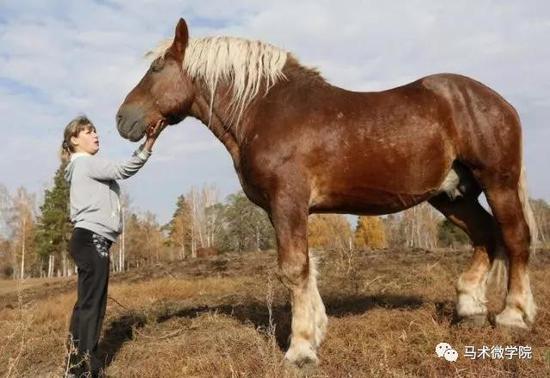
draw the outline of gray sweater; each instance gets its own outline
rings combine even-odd
[[[151,154],[141,146],[130,159],[124,162],[112,162],[96,156],[85,153],[73,153],[70,161],[65,170],[65,178],[70,184],[70,218],[75,227],[84,228],[103,236],[114,242],[122,230],[121,213],[119,196],[121,189],[115,180],[128,178],[135,174],[145,163]]]

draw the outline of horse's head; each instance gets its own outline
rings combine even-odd
[[[145,75],[133,90],[129,93],[120,107],[116,117],[118,130],[121,136],[132,141],[139,141],[144,135],[146,130],[160,122],[162,127],[168,124],[176,124],[185,118],[193,101],[195,94],[191,78],[183,71],[182,64],[189,37],[187,26],[184,20],[180,19],[177,25],[173,42],[163,55],[154,60]]]

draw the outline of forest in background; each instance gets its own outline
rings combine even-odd
[[[163,262],[241,251],[263,251],[277,248],[274,232],[266,212],[251,202],[242,191],[231,194],[221,201],[216,185],[205,185],[200,188],[193,188],[175,199],[175,210],[168,224],[160,224],[152,212],[139,212],[134,209],[131,198],[124,192],[121,197],[123,232],[111,249],[112,270],[118,272]],[[0,241],[0,278],[57,277],[75,274],[75,267],[68,253],[68,243],[73,227],[69,219],[69,188],[63,177],[63,164],[55,174],[53,186],[45,191],[41,205],[36,202],[36,195],[21,187],[11,194],[0,182]],[[352,253],[367,252],[374,249],[417,248],[431,249],[442,248],[461,248],[469,244],[467,236],[428,204],[424,203],[397,214],[378,217],[374,216],[359,216],[354,226],[341,214],[310,214],[308,225],[309,248],[336,251],[343,258]],[[548,246],[550,234],[550,206],[544,199],[530,200],[538,223],[540,246]]]

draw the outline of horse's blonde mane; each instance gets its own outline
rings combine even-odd
[[[229,108],[230,119],[234,121],[235,115],[237,125],[243,112],[258,93],[262,84],[265,83],[266,93],[278,80],[285,77],[282,70],[287,60],[288,52],[267,43],[232,37],[206,37],[204,38],[189,39],[183,62],[183,67],[192,78],[202,80],[209,89],[210,93],[210,112],[212,112],[212,106],[218,83],[222,80],[230,83],[233,95]],[[166,51],[172,44],[173,40],[166,40],[147,55],[155,59],[164,55]]]

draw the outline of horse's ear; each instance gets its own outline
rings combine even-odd
[[[183,58],[184,52],[187,46],[189,37],[188,28],[186,22],[181,17],[176,27],[174,40],[172,45],[170,48],[174,54],[178,58]]]

